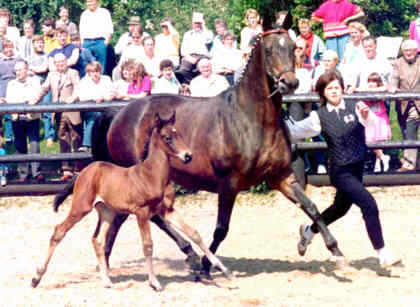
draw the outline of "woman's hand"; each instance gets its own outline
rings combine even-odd
[[[356,107],[358,111],[359,111],[362,118],[366,120],[368,118],[369,112],[369,106],[367,106],[364,102],[360,101],[356,104]]]

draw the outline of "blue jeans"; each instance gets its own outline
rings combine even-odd
[[[106,66],[107,56],[107,47],[104,42],[104,39],[99,39],[91,40],[85,39],[82,47],[87,49],[91,51],[92,54],[95,58],[101,65],[102,69],[101,73],[103,74]]]
[[[50,139],[54,139],[55,137],[55,129],[53,124],[51,120],[52,118],[52,113],[42,113],[41,117],[44,125],[44,138],[45,140]],[[41,102],[41,103],[46,104],[50,104],[52,101],[52,94],[50,90],[43,98]]]
[[[91,138],[92,130],[95,120],[100,114],[100,112],[92,111],[86,111],[82,113],[83,125],[83,137],[82,146],[92,147],[91,146]]]
[[[341,36],[337,37],[329,38],[326,39],[326,49],[330,49],[336,51],[338,55],[340,63],[343,60],[345,51],[346,44],[348,43],[350,36],[348,34]]]
[[[0,176],[4,176],[6,175],[5,172],[7,168],[7,165],[5,164],[0,164]],[[0,148],[0,156],[6,155],[6,152],[4,148]]]
[[[5,114],[3,115],[4,121],[4,136],[7,142],[8,141],[12,141],[13,139],[13,132],[12,123],[11,114]]]

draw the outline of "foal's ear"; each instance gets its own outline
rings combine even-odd
[[[155,126],[160,130],[163,126],[164,125],[163,121],[160,116],[159,113],[155,113]]]
[[[291,11],[289,11],[286,16],[282,25],[281,26],[283,29],[288,30],[292,27],[293,23],[293,17],[290,12]]]
[[[168,123],[173,125],[175,124],[176,112],[174,109],[170,119],[169,118]]]

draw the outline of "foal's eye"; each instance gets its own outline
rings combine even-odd
[[[171,136],[165,136],[165,141],[168,145],[172,144],[173,140]]]

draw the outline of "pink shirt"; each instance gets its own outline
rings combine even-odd
[[[323,29],[325,38],[329,38],[342,36],[349,33],[348,27],[344,24],[342,24],[343,20],[351,16],[355,15],[361,11],[360,7],[346,0],[342,0],[338,2],[335,2],[331,0],[328,0],[321,5],[313,14],[316,17],[323,19]]]
[[[129,84],[128,89],[128,94],[139,94],[143,92],[150,94],[151,90],[151,81],[149,77],[147,76],[145,76],[142,81],[141,85],[139,86],[136,85],[138,84],[134,82]]]

